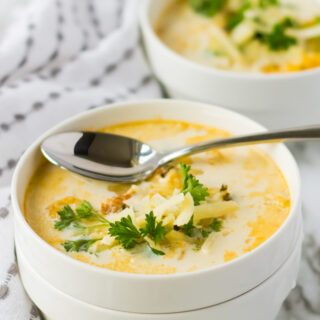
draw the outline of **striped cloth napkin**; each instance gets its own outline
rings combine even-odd
[[[29,320],[41,319],[40,313],[25,294],[20,281],[18,269],[14,258],[13,225],[9,191],[9,187],[14,167],[23,152],[40,134],[60,121],[79,112],[117,101],[157,97],[161,95],[160,89],[153,77],[145,61],[140,44],[137,20],[138,0],[33,0],[20,14],[19,18],[10,27],[0,45],[0,220],[0,320]]]

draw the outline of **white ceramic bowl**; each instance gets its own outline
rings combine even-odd
[[[165,45],[155,34],[153,27],[160,14],[167,5],[174,0],[141,0],[140,17],[140,23],[145,45],[150,62],[156,75],[166,88],[170,96],[176,98],[183,98],[212,103],[237,110],[254,111],[262,112],[263,110],[288,108],[304,110],[305,106],[309,110],[317,107],[320,100],[320,91],[318,87],[320,80],[320,68],[305,71],[282,74],[254,74],[220,70],[198,64],[179,55]]]
[[[67,130],[76,130],[88,127],[98,127],[130,121],[159,118],[187,121],[213,126],[227,130],[235,134],[242,134],[266,130],[257,123],[236,113],[220,108],[193,102],[170,100],[153,100],[141,102],[121,103],[104,107],[75,116],[50,130],[41,137],[25,152],[16,169],[12,185],[12,198],[15,216],[15,237],[25,258],[38,275],[57,289],[74,298],[95,306],[126,312],[151,313],[167,313],[187,311],[203,308],[224,302],[243,294],[262,283],[279,269],[289,257],[296,244],[301,226],[301,196],[299,172],[295,161],[285,146],[281,144],[260,146],[274,159],[286,178],[290,191],[292,202],[290,215],[277,232],[258,248],[236,259],[225,264],[189,273],[166,275],[140,275],[111,271],[86,264],[76,260],[53,248],[39,237],[26,222],[22,213],[25,191],[30,178],[41,160],[41,156],[39,147],[44,138],[51,134]]]
[[[301,252],[302,232],[301,231],[293,252],[281,267],[274,274],[261,284],[248,292],[236,298],[220,304],[186,312],[159,314],[153,314],[131,313],[117,311],[94,306],[74,298],[58,290],[44,279],[40,277],[30,265],[24,255],[19,243],[20,242],[16,242],[17,253],[22,281],[29,295],[41,310],[45,316],[47,320],[73,319],[82,320],[176,320],[194,320],[196,319],[207,320],[217,319],[222,320],[273,320],[276,316],[284,299],[295,285],[295,280],[297,276]]]

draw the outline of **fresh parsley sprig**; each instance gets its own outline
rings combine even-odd
[[[109,234],[114,237],[118,240],[121,246],[126,249],[130,249],[134,248],[137,244],[147,243],[154,254],[159,255],[164,255],[165,253],[150,246],[148,242],[144,237],[149,236],[156,244],[163,239],[166,231],[165,227],[162,226],[162,221],[157,222],[155,217],[152,211],[148,214],[146,214],[146,227],[138,229],[134,224],[130,215],[126,217],[121,218],[121,220],[113,223],[110,223]]]
[[[163,223],[162,221],[158,222],[156,222],[156,218],[152,210],[150,213],[146,215],[146,225],[144,228],[140,228],[140,231],[143,236],[145,236],[149,235],[153,241],[157,244],[162,240],[164,239],[166,228],[162,225]]]
[[[57,212],[59,216],[59,220],[55,220],[54,226],[57,230],[61,231],[67,228],[72,225],[78,228],[85,228],[79,222],[80,220],[85,219],[92,219],[97,220],[102,223],[108,225],[109,221],[100,214],[95,211],[92,206],[88,201],[84,200],[74,211],[69,205],[64,206],[62,209]]]
[[[141,233],[136,227],[133,223],[130,215],[126,216],[128,217],[124,217],[119,221],[113,222],[115,223],[110,223],[109,234],[117,240],[123,248],[127,249],[131,249],[137,245],[138,244],[144,241],[144,239]]]
[[[92,244],[102,239],[79,239],[74,241],[68,240],[63,243],[63,245],[64,247],[67,252],[79,252],[81,251],[88,252],[88,251]]]
[[[55,221],[54,226],[57,230],[63,230],[71,225],[72,223],[77,221],[78,219],[78,218],[72,209],[69,205],[67,205],[57,212],[60,217],[60,219]]]
[[[205,187],[191,174],[188,172],[191,170],[191,166],[188,166],[184,163],[180,163],[180,170],[183,180],[183,186],[181,191],[183,194],[187,194],[189,192],[193,198],[195,206],[200,205],[200,202],[205,200],[209,195],[207,186]]]

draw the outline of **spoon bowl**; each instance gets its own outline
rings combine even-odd
[[[44,141],[41,147],[41,151],[50,162],[73,172],[95,179],[117,182],[133,182],[145,179],[158,167],[158,163],[161,157],[151,146],[138,140],[123,136],[108,133],[94,132],[69,132],[61,133],[51,136]]]

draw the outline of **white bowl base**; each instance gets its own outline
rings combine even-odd
[[[207,320],[217,319],[222,320],[261,320],[274,320],[284,299],[294,287],[298,271],[301,252],[302,232],[301,230],[293,252],[281,268],[274,273],[271,277],[255,288],[244,294],[238,297],[223,303],[206,308],[185,312],[157,314],[149,314],[122,312],[94,306],[76,299],[58,290],[37,274],[27,261],[20,248],[20,243],[16,243],[17,254],[22,281],[27,292],[31,298],[44,314],[47,320],[75,319],[80,320],[165,320],[192,320],[196,319]]]

